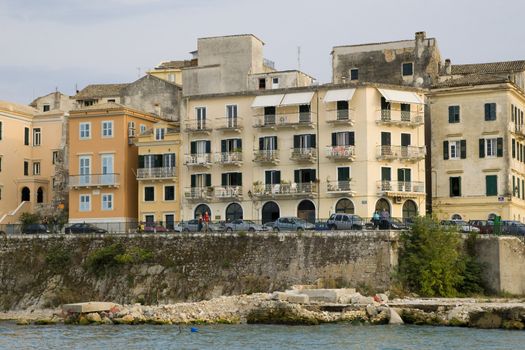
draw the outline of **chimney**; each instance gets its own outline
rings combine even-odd
[[[420,31],[415,33],[415,37],[416,41],[422,41],[426,39],[426,32],[424,31]]]
[[[446,60],[445,58],[445,66],[444,64],[445,74],[447,75],[451,75],[451,60],[447,58]]]

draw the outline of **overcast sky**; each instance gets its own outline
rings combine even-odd
[[[27,104],[35,97],[54,91],[56,87],[65,94],[74,94],[75,84],[80,89],[91,83],[130,82],[163,60],[190,58],[189,52],[196,49],[196,39],[200,37],[248,33],[253,33],[265,42],[265,57],[276,62],[276,69],[294,69],[298,67],[297,46],[301,48],[301,69],[323,83],[331,80],[331,47],[339,45],[408,39],[412,39],[416,31],[426,31],[428,37],[436,37],[443,58],[451,58],[453,63],[467,63],[525,59],[525,29],[524,25],[525,1],[465,0],[366,0],[362,1],[344,0],[301,1],[271,0],[259,1],[239,0],[0,0],[0,99]]]

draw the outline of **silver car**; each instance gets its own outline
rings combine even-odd
[[[231,222],[229,222],[225,224],[225,228],[226,232],[241,231],[255,232],[258,231],[267,231],[270,229],[266,226],[264,226],[260,224],[258,224],[250,220],[248,220],[239,219]]]
[[[306,220],[295,217],[281,217],[274,222],[273,227],[273,231],[296,231],[313,230],[315,229],[315,225],[306,221]]]
[[[199,219],[193,219],[185,222],[181,222],[179,226],[182,230],[182,232],[199,232],[199,225],[198,220]],[[208,227],[208,232],[219,232],[223,230],[223,229],[220,225],[216,224],[210,223]],[[205,231],[204,224],[203,222],[202,224],[202,228],[200,232],[204,232]]]

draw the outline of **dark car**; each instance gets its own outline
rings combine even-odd
[[[40,224],[30,224],[26,225],[22,225],[22,233],[25,234],[43,234],[50,233],[50,231],[46,225]]]
[[[86,223],[77,223],[65,228],[65,233],[68,234],[92,233],[107,233],[108,231],[104,229],[102,229],[92,224]]]
[[[518,221],[504,220],[502,221],[501,222],[501,231],[503,234],[514,235],[525,235],[525,224],[522,223]]]
[[[494,222],[489,220],[470,220],[468,223],[473,226],[478,228],[479,229],[481,234],[493,234],[494,230]]]
[[[405,223],[400,220],[396,218],[389,218],[391,219],[381,220],[378,227],[381,229],[404,230],[409,228],[408,227]]]

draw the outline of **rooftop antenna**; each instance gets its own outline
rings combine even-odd
[[[301,52],[301,48],[299,45],[297,48],[297,54],[298,68],[299,72],[301,69],[301,57],[300,59]]]

